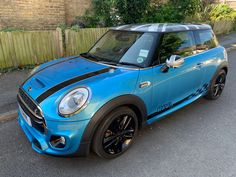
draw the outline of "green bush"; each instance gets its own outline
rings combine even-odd
[[[203,6],[203,4],[200,11],[195,13],[196,14],[186,16],[184,22],[189,23],[203,23],[212,24],[211,21],[210,17],[210,13],[212,9],[212,5],[211,4],[207,4],[209,5]]]
[[[117,24],[117,20],[118,20],[116,15],[115,2],[117,1],[113,0],[93,0],[92,2],[93,8],[86,11],[85,15],[83,16],[81,21],[85,26],[86,27],[99,27],[110,26],[114,26]]]
[[[151,8],[148,13],[148,15],[143,18],[143,22],[156,23],[163,23],[167,22],[171,23],[178,22],[182,22],[184,20],[184,16],[180,10],[173,5],[169,3],[160,6],[156,8]]]
[[[121,23],[129,24],[132,23],[140,23],[142,18],[147,14],[146,12],[150,5],[150,0],[118,0],[117,2],[116,0],[115,6],[117,10],[117,15],[119,16]]]
[[[168,3],[162,4],[156,7],[156,6],[149,8],[148,15],[144,17],[143,18],[143,22],[163,22],[161,23],[168,22],[174,22],[178,23],[180,22],[184,22],[184,21],[187,15],[188,16],[195,15],[200,9],[201,1],[199,0],[169,0]]]
[[[25,30],[21,29],[13,28],[9,27],[11,28],[6,28],[0,29],[0,32],[21,32]]]
[[[176,6],[176,10],[180,11],[180,14],[181,12],[183,16],[185,16],[192,15],[199,11],[201,7],[201,2],[202,4],[201,0],[169,0],[169,4],[172,4],[175,8]]]
[[[140,23],[142,19],[145,15],[150,4],[150,0],[117,0],[119,1],[113,0],[94,0],[92,1],[93,5],[93,8],[87,11],[84,16],[82,20],[86,28],[87,27],[106,27],[115,26],[120,24],[135,23]]]
[[[77,32],[80,30],[80,26],[78,25],[73,25],[73,27],[72,25],[70,29]]]
[[[228,5],[226,4],[220,4],[213,6],[211,11],[209,15],[210,15],[210,18],[212,22],[216,21],[225,20],[235,20],[236,16],[236,11]]]
[[[167,3],[160,3],[164,1],[158,0],[105,0],[93,0],[93,8],[87,11],[85,15],[79,19],[84,25],[86,27],[105,27],[116,26],[121,24],[140,23],[179,23],[183,22],[194,23],[207,23],[213,25],[215,21],[224,20],[236,20],[236,12],[226,4],[221,4],[215,5],[213,0],[168,0]]]
[[[185,22],[196,23],[206,23],[211,25],[214,26],[216,22],[223,21],[233,21],[235,25],[234,24],[231,30],[235,30],[236,28],[236,11],[226,4],[207,4],[206,6],[202,5],[201,10],[194,15],[192,16],[186,16],[185,21]]]

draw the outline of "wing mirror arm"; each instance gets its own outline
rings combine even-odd
[[[161,68],[161,72],[165,73],[169,71],[169,66],[166,64],[164,64]]]

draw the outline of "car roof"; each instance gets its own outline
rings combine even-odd
[[[112,28],[114,30],[134,31],[139,32],[171,32],[186,31],[199,30],[203,30],[212,29],[210,25],[206,24],[187,24],[169,23],[153,23],[149,24],[132,24],[124,25]]]

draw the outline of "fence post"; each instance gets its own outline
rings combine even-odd
[[[16,57],[15,49],[13,41],[12,34],[11,32],[7,32],[8,39],[10,47],[11,47],[11,52],[12,50],[11,55],[12,53],[11,60],[12,64],[14,67],[18,67],[19,64]]]
[[[65,55],[68,56],[69,40],[69,29],[66,29],[65,32]]]
[[[59,45],[58,43],[59,47],[59,55],[60,57],[64,56],[65,51],[64,50],[64,45],[63,34],[61,28],[56,28],[57,35],[59,40],[58,39]]]

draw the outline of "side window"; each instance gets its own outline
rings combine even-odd
[[[186,57],[192,55],[196,47],[195,48],[193,33],[190,31],[185,31],[187,32],[168,33],[164,34],[160,48],[159,59],[160,57],[160,63],[165,63],[168,58],[172,55],[178,55],[182,57]]]
[[[218,43],[215,36],[211,30],[203,30],[199,31],[196,31],[194,32],[196,40],[196,48],[198,53],[208,50],[217,46],[218,44]]]

